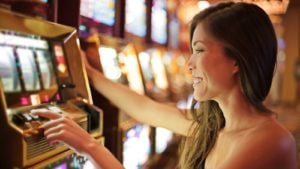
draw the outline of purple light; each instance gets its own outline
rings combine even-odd
[[[67,169],[67,164],[65,163],[61,164],[60,165],[55,167],[54,169]]]

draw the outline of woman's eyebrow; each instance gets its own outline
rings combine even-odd
[[[203,43],[201,44],[206,43],[202,40],[197,40],[193,42],[193,46],[194,46],[198,43]]]

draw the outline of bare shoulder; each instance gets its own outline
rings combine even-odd
[[[279,123],[274,119],[267,124],[258,128],[253,131],[246,133],[244,139],[241,139],[241,143],[236,149],[236,154],[235,152],[230,161],[231,161],[226,168],[235,169],[241,169],[239,168],[248,169],[283,169],[297,169],[296,151],[296,145],[295,140],[291,133]]]
[[[275,146],[276,144],[278,148],[287,148],[295,145],[295,140],[291,133],[283,126],[277,121],[276,120],[272,120],[267,124],[256,130],[257,131],[252,133],[258,137],[256,138],[259,138],[258,142],[261,138],[261,140],[272,140],[272,142]]]

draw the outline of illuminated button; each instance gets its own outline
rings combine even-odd
[[[28,114],[33,120],[39,120],[39,116],[38,115]]]
[[[26,120],[27,121],[32,121],[32,117],[27,113],[22,114],[23,116]]]
[[[51,100],[50,99],[48,95],[44,95],[43,98],[43,102],[47,103]]]
[[[20,98],[20,101],[21,105],[26,105],[30,104],[30,99],[28,97],[24,96]]]
[[[58,113],[62,113],[62,111],[59,107],[53,106],[48,106],[48,109],[53,112]]]

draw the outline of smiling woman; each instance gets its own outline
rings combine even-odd
[[[181,135],[185,136],[181,148],[181,156],[178,168],[183,169],[289,169],[296,169],[296,148],[294,139],[288,131],[278,123],[273,112],[262,104],[270,89],[277,55],[277,41],[272,25],[266,13],[256,5],[244,3],[234,3],[228,2],[212,6],[197,14],[193,19],[191,24],[190,35],[192,53],[188,65],[193,77],[194,97],[194,105],[198,105],[199,109],[193,108],[191,112],[193,118],[189,119],[184,111],[162,103],[156,102],[145,96],[136,93],[124,86],[107,79],[98,71],[91,66],[83,55],[82,59],[85,61],[86,69],[92,85],[115,105],[126,112],[138,121],[157,127],[163,127]],[[45,131],[48,141],[53,143],[61,141],[72,147],[78,152],[88,155],[101,169],[118,169],[123,167],[105,147],[97,144],[93,138],[68,118],[48,112],[36,112],[35,114],[53,119],[44,125]]]
[[[295,145],[294,140],[288,131],[281,127],[274,118],[274,113],[269,110],[263,105],[263,101],[270,90],[276,59],[277,51],[277,43],[275,34],[271,23],[266,13],[256,5],[243,3],[221,3],[221,4],[211,7],[196,15],[192,21],[190,34],[192,53],[189,63],[189,67],[192,72],[194,83],[194,103],[200,102],[200,110],[193,110],[193,116],[195,119],[190,135],[182,145],[181,168],[228,168],[232,169],[247,168],[273,168],[296,168],[295,151]],[[272,149],[264,143],[276,140]],[[247,157],[247,154],[252,154],[255,153],[257,157]],[[289,158],[279,156],[285,153],[289,154]],[[270,130],[275,131],[271,133],[266,132]],[[258,155],[265,158],[258,159]],[[276,161],[281,159],[281,163]],[[284,144],[289,146],[281,146]]]
[[[194,31],[194,35],[192,41],[192,55],[189,62],[189,68],[192,72],[194,92],[194,98],[199,101],[207,100],[227,93],[237,81],[237,77],[233,75],[236,74],[238,70],[238,67],[235,60],[228,57],[224,57],[224,53],[222,44],[215,40],[207,34],[203,28],[203,24],[199,24]]]

